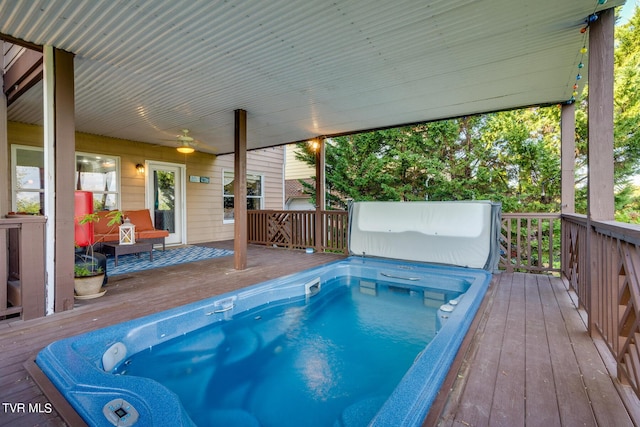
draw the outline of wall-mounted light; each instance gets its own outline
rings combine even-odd
[[[138,174],[144,174],[145,170],[145,169],[144,165],[138,163],[135,167]]]

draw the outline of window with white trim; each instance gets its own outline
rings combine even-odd
[[[114,156],[109,156],[87,153],[76,153],[76,182],[75,189],[93,192],[94,208],[94,212],[104,210],[111,210],[118,209],[120,205],[119,200],[119,158]]]
[[[42,149],[35,147],[12,145],[11,149],[12,157],[12,211],[21,213],[40,214],[44,214],[44,158]]]
[[[257,210],[262,209],[264,197],[263,187],[263,175],[247,173],[247,210]],[[234,223],[234,171],[223,171],[223,204],[224,209],[223,223]]]
[[[12,210],[17,212],[34,213],[44,213],[44,158],[43,149],[39,147],[12,145]],[[120,168],[120,159],[115,156],[110,156],[88,153],[76,153],[75,190],[92,191],[94,202],[94,211],[119,209],[120,204],[120,188],[119,184]]]

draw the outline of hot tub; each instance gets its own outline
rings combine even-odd
[[[318,425],[354,426],[365,425],[421,426],[489,285],[495,244],[483,245],[482,240],[495,235],[495,205],[488,204],[479,211],[490,232],[467,232],[473,236],[484,235],[454,253],[455,259],[465,259],[464,250],[471,249],[473,262],[486,268],[473,268],[376,257],[376,248],[388,252],[388,244],[398,244],[393,233],[414,233],[407,239],[415,248],[433,238],[442,239],[441,228],[418,233],[390,224],[386,234],[377,225],[381,220],[379,206],[369,205],[352,210],[351,235],[360,237],[352,243],[366,253],[251,287],[52,343],[38,354],[36,363],[88,424],[95,426],[214,425],[311,425],[312,420],[323,420]],[[363,350],[359,341],[351,341],[352,332],[342,331],[353,323],[362,323],[366,332],[371,329],[384,331],[372,348]],[[317,315],[333,305],[350,305],[356,309],[345,319],[328,326],[337,315]],[[383,390],[369,378],[382,373],[398,364],[397,377]],[[292,369],[274,366],[288,357],[302,365],[300,377],[285,378]],[[356,217],[372,207],[379,220],[364,224]],[[222,399],[228,406],[204,396],[221,394],[227,383],[232,391]],[[392,341],[403,347],[410,341],[409,355],[387,348]],[[308,341],[297,340],[315,321],[318,325]],[[350,348],[359,353],[352,357],[333,350]],[[290,397],[274,399],[284,388],[292,392]],[[175,362],[173,348],[188,356]],[[371,381],[373,389],[354,390]],[[283,402],[283,407],[270,410],[277,399]],[[361,371],[361,377],[347,378],[352,371]],[[347,296],[347,303],[337,301],[338,294]],[[317,414],[308,413],[307,405],[314,406]],[[227,373],[227,365],[242,369]],[[370,359],[378,360],[378,365],[366,365]],[[439,250],[424,250],[442,257]],[[391,359],[377,357],[388,352]],[[297,342],[303,351],[295,354]],[[339,391],[337,396],[330,394],[332,388]],[[215,382],[218,375],[227,382]],[[163,371],[178,373],[171,377]],[[304,390],[295,388],[304,382]],[[233,329],[237,323],[245,326]]]
[[[88,424],[97,426],[124,425],[152,426],[157,425],[188,426],[200,415],[187,414],[184,402],[173,392],[153,379],[131,375],[122,375],[123,365],[135,355],[215,324],[234,322],[234,318],[265,306],[291,303],[295,308],[332,294],[333,289],[325,289],[325,283],[348,277],[345,285],[366,299],[373,299],[382,287],[393,287],[392,292],[410,295],[435,313],[434,323],[425,320],[424,329],[434,329],[435,337],[415,355],[415,360],[373,417],[364,409],[364,419],[348,412],[367,404],[366,396],[358,396],[341,411],[342,425],[420,425],[429,409],[488,286],[491,276],[487,271],[395,261],[350,257],[350,258],[283,278],[266,282],[234,293],[227,294],[53,343],[39,353],[35,361]],[[253,420],[253,415],[247,408],[217,412],[226,425],[246,425],[247,420]],[[278,331],[279,336],[289,334],[291,329]],[[273,345],[269,352],[277,353]],[[269,343],[278,338],[270,337]]]

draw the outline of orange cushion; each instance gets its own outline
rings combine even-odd
[[[148,209],[144,209],[140,210],[124,211],[124,218],[128,218],[132,224],[134,224],[136,228],[135,229],[136,232],[154,230],[154,227],[151,218],[150,213]]]
[[[115,234],[117,237],[119,233],[119,221],[109,226],[109,223],[114,219],[109,214],[114,211],[99,211],[95,213],[97,213],[99,220],[94,223],[94,236],[101,235]]]
[[[137,232],[136,235],[136,239],[149,239],[154,238],[167,237],[170,233],[166,230],[147,230],[145,231]]]
[[[94,242],[98,243],[107,242],[119,241],[119,233],[112,233],[110,234],[94,234]]]

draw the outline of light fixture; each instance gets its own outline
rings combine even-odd
[[[180,145],[177,149],[178,152],[185,154],[191,154],[196,150],[193,146],[194,139],[188,135],[190,130],[184,128],[182,131],[182,135],[179,135],[177,138]]]
[[[144,174],[145,170],[145,166],[139,163],[138,162],[135,167],[138,174]]]
[[[184,142],[183,145],[179,146],[177,149],[178,152],[186,154],[190,154],[194,152],[195,150],[194,148],[190,146],[187,142]]]

